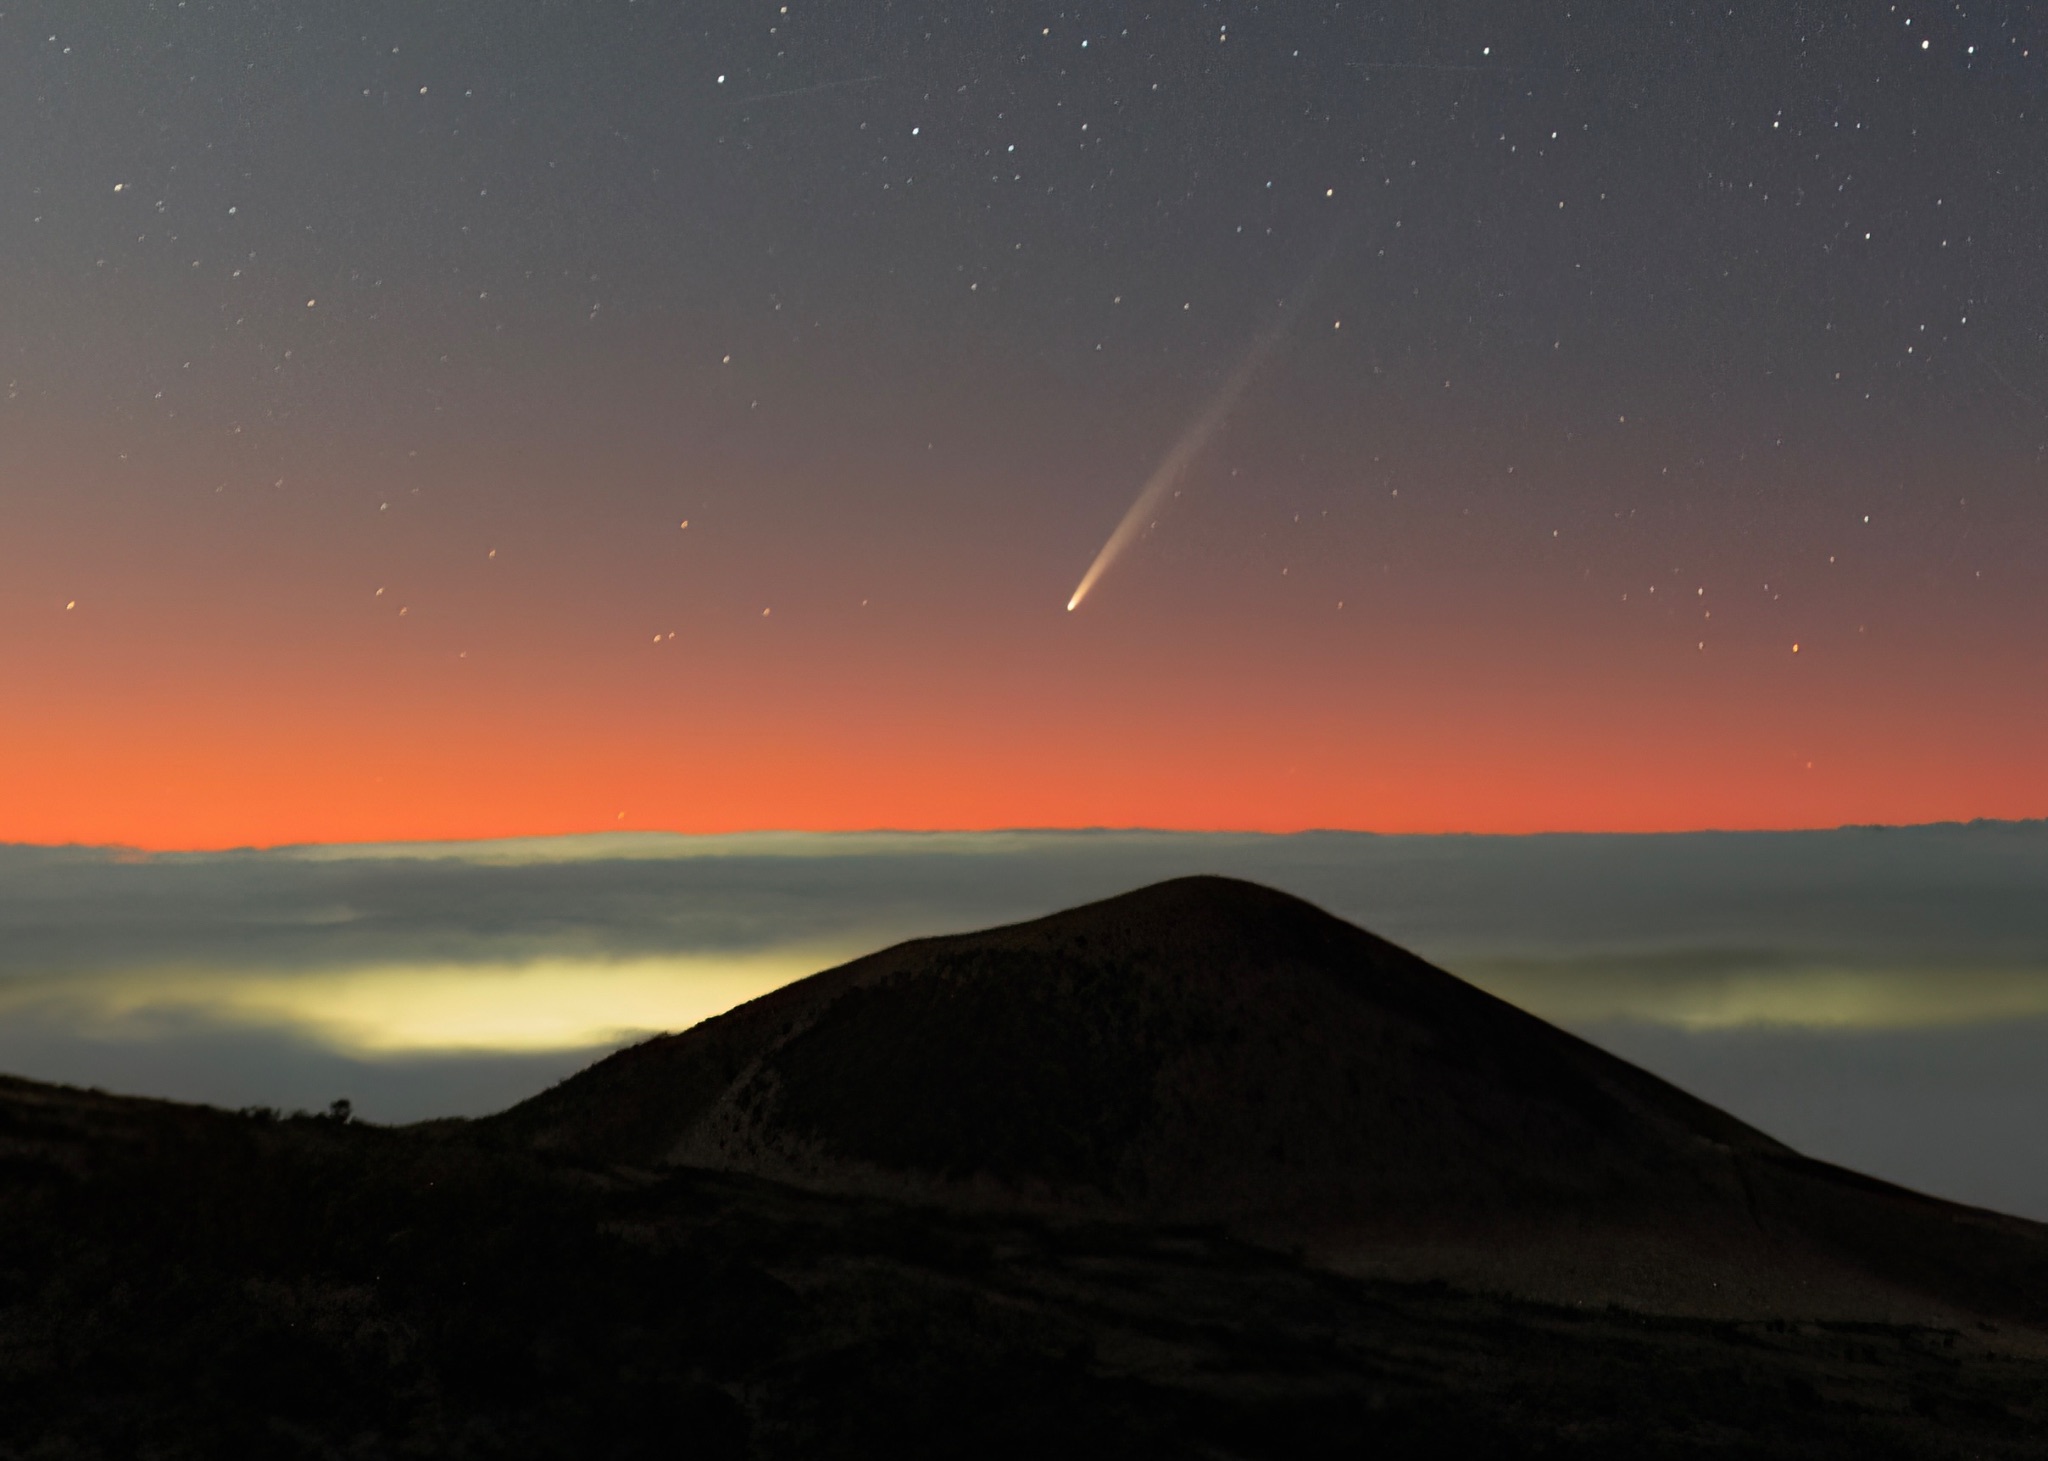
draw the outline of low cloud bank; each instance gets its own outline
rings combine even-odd
[[[530,958],[744,955],[794,947],[845,948],[1035,915],[1179,873],[1222,872],[1284,887],[1443,961],[1643,962],[1647,977],[1668,977],[1682,965],[1768,966],[2044,968],[2048,955],[2048,822],[1887,829],[1652,836],[1386,837],[1335,832],[1276,836],[1160,833],[786,834],[727,837],[611,836],[490,843],[141,856],[108,849],[0,847],[0,979],[45,978],[154,966],[286,972],[379,964],[502,964]]]
[[[1969,1195],[1940,1136],[1946,1108],[2017,1158],[2019,1104],[2048,1094],[2021,1075],[2048,1053],[2048,822],[1790,833],[1502,837],[1279,836],[1148,833],[618,835],[489,843],[142,856],[112,849],[0,847],[0,1066],[26,1075],[229,1103],[305,1104],[347,1094],[374,1120],[489,1110],[649,1031],[685,1026],[798,976],[902,939],[1023,919],[1182,873],[1213,872],[1255,879],[1307,897],[1538,1013],[1604,1042],[1824,1155],[1837,1149],[1894,1178],[1936,1171],[1942,1191]],[[1876,1161],[1842,1123],[1806,1119],[1852,1089],[1881,1106],[1894,1089],[1921,1090],[1919,1116],[1893,1115],[1893,1155]],[[1969,1050],[2004,1050],[1990,1086],[1901,1081],[1900,1071],[1973,1068]],[[2024,1204],[2048,1216],[2048,1173]],[[2012,1208],[2011,1181],[1977,1184]]]

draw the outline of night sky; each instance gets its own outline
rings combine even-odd
[[[2048,813],[2048,137],[2048,11],[2025,4],[1115,4],[660,3],[0,4],[0,838],[178,847],[654,829],[1081,826],[1419,831],[1819,826]],[[1070,613],[1076,586],[1149,480],[1165,484],[1135,539]]]

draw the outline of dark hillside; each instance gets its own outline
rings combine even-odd
[[[1040,1457],[1049,1454],[1229,1458],[2019,1458],[2048,1456],[2048,1336],[2040,1327],[2048,1238],[2038,1226],[1937,1202],[1809,1161],[1668,1086],[1292,899],[1242,884],[1189,879],[1020,927],[894,948],[620,1055],[497,1119],[385,1130],[330,1117],[241,1114],[0,1080],[0,1461],[208,1458]]]
[[[1449,1276],[1552,1298],[1592,1296],[1668,1308],[1925,1318],[1954,1305],[2037,1321],[2048,1315],[2048,1229],[1927,1199],[1815,1163],[1683,1092],[1289,895],[1227,879],[1190,877],[1011,928],[908,943],[802,981],[699,1026],[622,1052],[491,1123],[530,1149],[601,1164],[684,1165],[748,1173],[817,1188],[953,1204],[1205,1223],[1308,1251],[1350,1271]]]
[[[1292,897],[1235,880],[1193,877],[1009,929],[909,943],[790,986],[689,1031],[624,1051],[499,1119],[544,1147],[611,1161],[660,1162],[710,1145],[739,1165],[787,1160],[871,1164],[959,1182],[978,1177],[1022,1191],[1212,1215],[1272,1204],[1297,1209],[1305,1185],[1368,1206],[1412,1211],[1415,1202],[1657,1190],[1691,1163],[1690,1143],[1769,1152],[1784,1148],[1732,1118]]]
[[[1444,1285],[1350,1279],[1206,1229],[927,1208],[698,1171],[609,1177],[472,1143],[459,1126],[394,1132],[320,1119],[277,1120],[0,1081],[0,1458],[124,1461],[128,1458],[781,1458],[1126,1456],[1141,1458],[1588,1458],[1840,1458],[1845,1461],[2039,1457],[2048,1411],[2048,1362],[2033,1337],[2005,1326],[1712,1320],[1528,1303]]]

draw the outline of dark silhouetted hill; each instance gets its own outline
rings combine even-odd
[[[0,1078],[0,1461],[183,1458],[1119,1457],[1314,1458],[2042,1458],[2048,1433],[2047,1236],[2039,1226],[1934,1201],[1809,1161],[1702,1103],[1292,898],[1240,883],[1193,878],[1013,928],[909,944],[810,979],[686,1032],[628,1050],[499,1118],[404,1128],[142,1101]]]
[[[1553,1299],[1612,1299],[1676,1310],[1925,1317],[1946,1306],[2038,1321],[2048,1317],[2048,1229],[1923,1197],[1812,1161],[1672,1086],[1284,893],[1225,878],[1184,878],[1010,928],[910,942],[791,985],[694,1028],[622,1051],[494,1122],[534,1149],[600,1165],[687,1166],[746,1173],[820,1190],[978,1207],[1220,1225],[1350,1271],[1456,1278]]]

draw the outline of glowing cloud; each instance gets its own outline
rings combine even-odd
[[[99,1039],[148,1039],[197,1025],[269,1029],[360,1058],[428,1052],[512,1053],[586,1048],[683,1029],[843,958],[847,950],[775,950],[765,954],[613,960],[546,958],[509,966],[442,963],[400,964],[276,974],[145,968],[94,978],[0,988],[0,1013],[41,1015]]]
[[[1490,967],[1481,959],[1459,970],[1478,987],[1567,1027],[1622,1022],[1701,1032],[1764,1027],[1844,1032],[1908,1031],[2048,1018],[2048,974],[2038,967],[1968,962],[1875,966],[1782,963],[1759,957],[1762,967],[1732,967],[1673,975],[1648,958],[1641,973],[1631,971],[1626,959],[1608,960],[1593,968],[1575,968],[1567,961],[1536,967]]]

